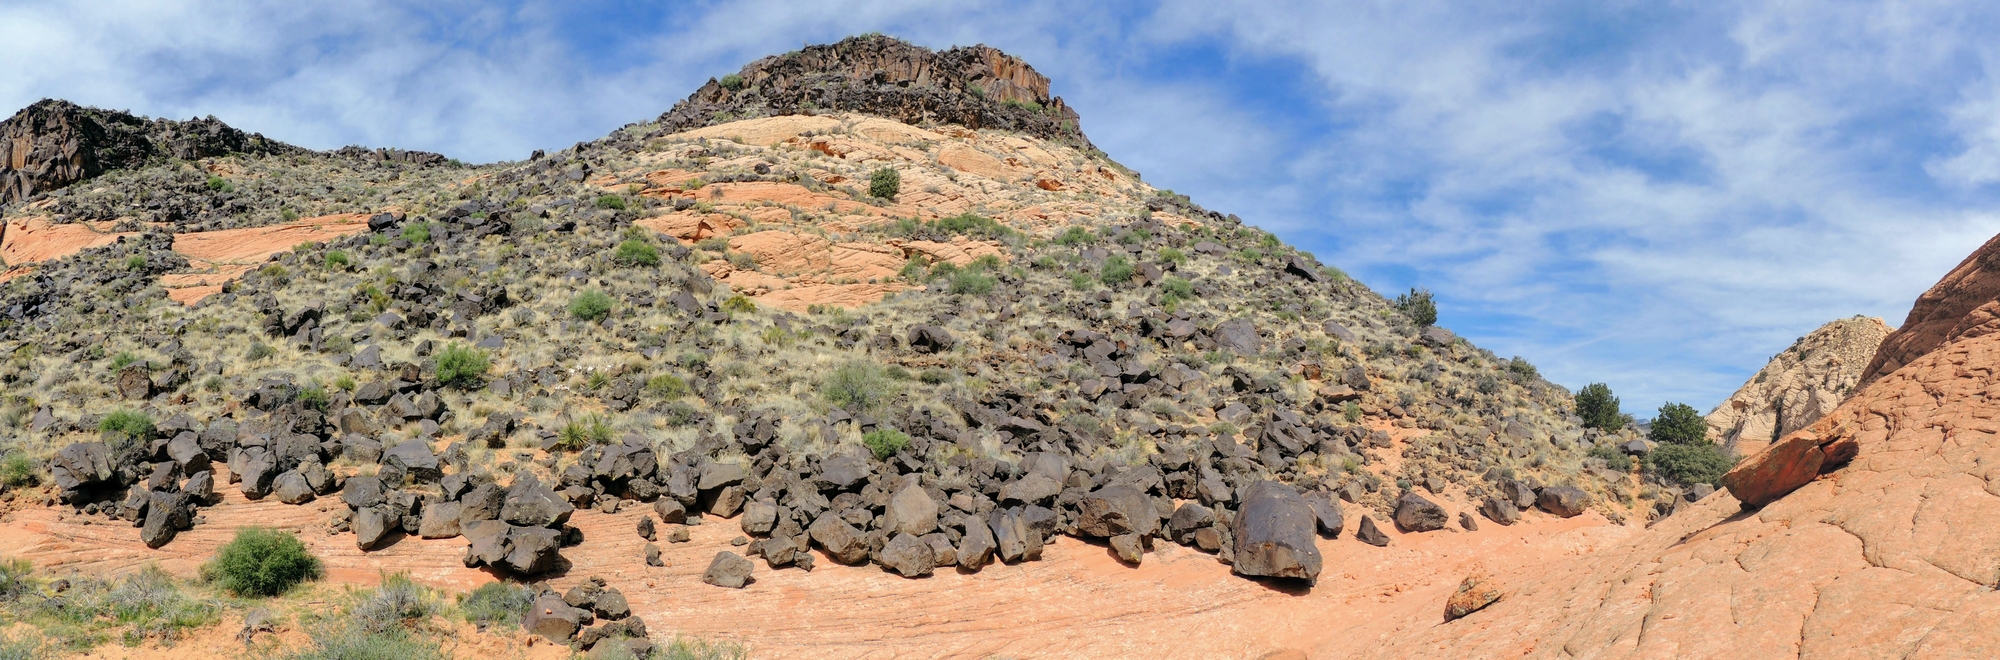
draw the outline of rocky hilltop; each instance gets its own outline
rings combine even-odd
[[[266,155],[298,154],[307,151],[229,127],[213,117],[183,121],[149,120],[125,113],[88,108],[60,100],[44,100],[26,108],[0,124],[0,204],[19,201],[43,192],[56,190],[112,170],[127,169],[160,159],[195,160],[234,153]]]
[[[0,296],[0,453],[30,457],[38,482],[9,491],[0,552],[82,570],[122,570],[153,560],[181,571],[235,526],[281,520],[340,570],[369,574],[394,565],[437,584],[576,582],[593,573],[623,576],[637,617],[723,627],[755,619],[757,601],[713,592],[850,593],[887,573],[917,580],[900,592],[958,622],[1029,610],[1018,598],[1064,592],[1114,633],[1082,644],[1105,656],[1169,647],[1171,627],[1223,625],[1211,596],[1294,621],[1300,635],[1358,593],[1421,593],[1472,556],[1529,558],[1587,547],[1676,510],[1680,488],[1640,473],[1620,448],[1634,439],[1582,430],[1569,394],[1520,358],[1503,358],[1413,317],[1359,282],[1235,218],[1147,184],[1083,140],[1072,113],[1027,64],[985,47],[932,51],[875,35],[761,60],[705,86],[659,119],[525,161],[469,166],[386,151],[302,152],[283,147],[147,153],[7,203]],[[615,631],[590,626],[589,608],[542,592],[530,630],[581,647]],[[844,637],[772,623],[763,629],[797,655],[865,655],[875,631]],[[1106,606],[1098,587],[1059,577],[1095,555],[1110,588],[1145,602],[1189,601],[1174,617]],[[911,625],[912,648],[1008,651],[989,630]],[[1206,586],[1186,594],[1149,592],[1132,572],[1160,566]],[[1239,655],[1272,642],[1242,630],[1199,643],[1204,655]],[[835,619],[880,613],[818,600],[795,605]],[[1025,633],[1064,640],[1065,621],[1029,614]],[[1313,609],[1288,610],[1269,600],[1312,597]],[[977,583],[992,593],[950,596],[952,585]]]
[[[953,124],[974,129],[1001,129],[1087,149],[1091,146],[1080,129],[1078,115],[1058,97],[1050,95],[1050,80],[1019,59],[984,45],[954,48],[938,52],[886,37],[862,36],[761,59],[720,80],[713,79],[655,121],[657,130],[674,133],[731,121],[763,117],[848,112],[876,115],[909,124]]]
[[[1803,337],[1774,357],[1745,384],[1707,415],[1710,437],[1734,455],[1755,454],[1777,439],[1807,426],[1834,409],[1855,389],[1864,370],[1891,330],[1880,318],[1858,316],[1830,322]]]

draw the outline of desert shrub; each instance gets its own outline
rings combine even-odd
[[[217,175],[212,175],[206,179],[206,187],[211,191],[223,191],[231,187],[225,178]]]
[[[948,235],[964,235],[970,237],[991,240],[999,240],[1014,235],[1015,231],[992,218],[970,213],[964,213],[959,215],[941,218],[930,223],[933,228]]]
[[[699,421],[700,417],[699,411],[689,403],[679,401],[675,401],[667,404],[661,412],[662,417],[670,427],[679,428],[691,425]]]
[[[350,265],[350,258],[344,251],[338,250],[331,250],[325,256],[324,261],[326,268],[343,268]]]
[[[1705,440],[1688,444],[1659,444],[1646,458],[1647,467],[1655,474],[1667,481],[1690,486],[1701,483],[1714,484],[1734,466],[1735,460],[1728,456],[1717,446]]]
[[[44,650],[44,641],[40,634],[32,630],[24,630],[17,634],[10,634],[0,630],[0,660],[36,660],[54,655],[52,650]]]
[[[1343,416],[1349,424],[1359,422],[1362,416],[1362,410],[1356,402],[1350,401],[1343,407]]]
[[[873,171],[870,176],[869,189],[869,196],[890,200],[894,200],[900,189],[900,175],[895,169],[884,167]]]
[[[1162,284],[1162,303],[1170,307],[1180,302],[1194,298],[1191,281],[1175,276],[1165,278]]]
[[[1055,238],[1055,243],[1066,246],[1073,246],[1093,241],[1097,237],[1089,230],[1081,226],[1071,225]]]
[[[468,388],[475,386],[490,366],[490,360],[484,351],[452,342],[438,352],[434,358],[437,377],[440,382],[447,385]]]
[[[579,450],[592,444],[610,444],[613,439],[614,431],[608,420],[598,414],[588,414],[582,417],[570,420],[558,431],[558,448],[570,450]]]
[[[572,298],[568,306],[570,314],[577,319],[589,322],[601,321],[609,316],[614,306],[614,302],[611,296],[602,291],[593,289],[578,294]]]
[[[932,385],[938,385],[950,382],[952,379],[952,375],[950,371],[945,369],[937,369],[925,369],[917,375],[917,380],[924,383]]]
[[[1516,356],[1506,363],[1506,370],[1516,382],[1524,383],[1540,377],[1538,370],[1535,366],[1520,356]]]
[[[840,365],[825,377],[821,384],[821,394],[828,402],[846,409],[855,411],[871,409],[884,403],[894,392],[894,387],[881,368],[871,363],[857,360]]]
[[[897,430],[888,428],[879,428],[863,435],[863,442],[874,454],[879,459],[886,459],[908,447],[911,438],[906,434]]]
[[[1185,253],[1180,249],[1168,247],[1161,250],[1159,254],[1159,259],[1163,262],[1179,265],[1185,264],[1187,260]]]
[[[146,267],[147,261],[146,257],[141,255],[134,255],[126,259],[125,266],[127,270],[140,270]]]
[[[354,624],[372,633],[379,633],[403,627],[428,618],[436,612],[437,604],[429,590],[416,584],[404,573],[386,575],[382,584],[367,597],[355,606],[351,613]]]
[[[616,249],[614,256],[614,260],[621,264],[629,266],[657,266],[660,262],[659,251],[655,246],[641,239],[633,238],[621,242]]]
[[[431,237],[431,228],[428,222],[412,222],[405,225],[399,236],[403,239],[413,244],[420,244],[429,241]]]
[[[291,650],[277,657],[286,660],[442,660],[452,657],[443,651],[439,641],[431,637],[417,634],[404,628],[396,628],[381,632],[371,632],[359,626],[328,625],[315,629],[310,634],[310,643],[301,648]]]
[[[1100,281],[1109,286],[1115,286],[1129,281],[1134,273],[1134,268],[1129,259],[1123,256],[1113,256],[1108,258],[1100,271]]]
[[[735,643],[721,642],[710,642],[692,637],[676,636],[672,640],[657,648],[652,656],[653,660],[747,660],[751,657],[747,648]]]
[[[304,581],[316,579],[322,575],[322,564],[295,535],[271,529],[251,527],[240,530],[232,541],[221,548],[210,562],[202,567],[202,575],[227,591],[238,596],[275,596]]]
[[[1627,419],[1620,411],[1620,403],[1606,383],[1592,383],[1581,389],[1575,397],[1575,410],[1586,428],[1594,428],[1607,432],[1613,432],[1623,427]]]
[[[121,371],[126,367],[141,361],[143,359],[131,352],[120,352],[112,358],[110,365],[112,372]]]
[[[0,560],[0,602],[11,602],[33,589],[33,568],[32,563],[24,559]]]
[[[516,627],[532,605],[534,595],[532,590],[524,586],[495,581],[488,583],[459,598],[458,609],[463,619],[469,623],[506,627]]]
[[[356,389],[358,384],[355,378],[350,374],[343,373],[335,378],[334,383],[334,387],[342,391],[346,391],[350,392]]]
[[[742,313],[750,313],[756,311],[756,304],[747,297],[740,294],[736,294],[727,299],[722,303],[721,308],[724,312],[733,314]]]
[[[260,341],[255,341],[246,350],[245,356],[248,361],[254,362],[266,359],[276,354],[276,350],[272,347]]]
[[[732,73],[724,76],[717,83],[726,89],[733,91],[741,90],[744,86],[745,82],[739,74]]]
[[[155,426],[153,420],[143,413],[127,409],[119,409],[108,414],[100,421],[99,428],[102,432],[117,434],[128,440],[149,438],[153,434]]]
[[[648,393],[658,398],[670,400],[682,398],[689,393],[689,389],[685,381],[677,376],[669,374],[663,374],[650,378],[645,385]]]
[[[617,195],[605,194],[596,198],[595,202],[595,206],[600,209],[623,210],[627,209],[627,201],[622,197]]]
[[[1396,308],[1407,316],[1421,327],[1427,327],[1435,324],[1437,320],[1437,310],[1432,293],[1425,289],[1412,288],[1409,293],[1398,296],[1394,302]]]
[[[733,252],[728,254],[727,260],[733,268],[740,270],[754,270],[759,266],[755,256],[749,253],[741,252]]]
[[[1653,420],[1648,433],[1648,438],[1663,445],[1670,444],[1688,445],[1706,442],[1707,423],[1691,405],[1670,402],[1663,405],[1658,411],[1658,416]]]
[[[1094,288],[1097,279],[1086,273],[1079,272],[1071,275],[1070,281],[1073,289],[1079,291],[1088,291]]]
[[[1623,472],[1630,470],[1633,464],[1631,457],[1617,447],[1609,444],[1595,445],[1587,452],[1588,456],[1605,460],[1609,468]]]
[[[300,217],[297,211],[290,208],[282,208],[280,214],[281,220],[284,222],[291,222],[296,220]]]
[[[40,483],[39,471],[35,462],[26,455],[18,452],[7,455],[4,459],[0,459],[0,483],[12,488],[32,487]]]
[[[299,394],[298,400],[313,409],[324,411],[329,403],[329,398],[325,389],[319,385],[302,389]]]
[[[220,375],[212,375],[204,379],[201,386],[204,391],[213,392],[221,392],[227,382]]]
[[[998,282],[996,277],[987,273],[984,269],[968,268],[958,270],[950,276],[948,289],[950,293],[957,294],[984,295],[992,292]]]

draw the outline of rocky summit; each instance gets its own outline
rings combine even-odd
[[[1870,533],[1906,546],[1886,580],[1954,608],[1973,602],[1978,540],[1922,542],[1874,528],[1835,484],[1921,472],[1943,489],[1957,459],[1886,448],[1944,440],[1861,410],[1877,401],[1913,418],[1972,419],[1954,400],[1905,397],[1977,351],[1979,330],[1950,330],[1985,308],[1942,294],[1898,334],[1966,338],[1944,351],[1895,335],[1875,354],[1879,321],[1854,320],[1805,338],[1710,419],[1747,459],[1725,482],[1728,494],[1661,480],[1631,458],[1651,449],[1634,426],[1585,428],[1572,395],[1520,357],[1501,357],[1432,324],[1417,291],[1393,301],[1244,221],[1148,183],[1085,139],[1080,118],[1028,63],[986,46],[934,51],[875,35],[765,58],[706,84],[659,117],[565,149],[483,166],[392,148],[307,151],[205,119],[174,122],[44,100],[1,124],[0,432],[24,475],[0,492],[0,554],[96,571],[152,562],[183,573],[241,526],[291,528],[341,576],[401,569],[430,584],[532,583],[525,631],[579,650],[664,629],[731,636],[788,657],[867,655],[890,644],[917,654],[1253,657],[1280,650],[1317,656],[1474,657],[1513,652],[1630,655],[1645,606],[1707,621],[1731,606],[1695,592],[1678,602],[1641,588],[1703,565],[1681,541],[1742,555],[1719,579],[1742,590],[1775,589],[1796,557],[1750,553],[1755,543],[1803,544],[1783,528],[1804,523],[1860,562]],[[1780,589],[1738,634],[1797,645],[1798,605]],[[1607,618],[1591,604],[1629,596],[1634,604]],[[1375,598],[1390,616],[1341,614]],[[1744,520],[1736,503],[1774,504]]]

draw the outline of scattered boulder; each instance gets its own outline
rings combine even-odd
[[[1541,490],[1538,500],[1538,506],[1543,510],[1554,515],[1565,518],[1577,516],[1584,512],[1589,507],[1589,495],[1582,490],[1571,486],[1551,486]]]
[[[1333,498],[1331,493],[1322,491],[1309,494],[1303,497],[1314,513],[1319,533],[1329,538],[1338,538],[1344,524],[1344,518],[1342,510],[1337,502]]]
[[[715,557],[702,577],[702,581],[707,584],[730,588],[743,588],[749,581],[755,565],[748,559],[729,551],[721,551]]]
[[[912,350],[923,353],[937,353],[949,351],[955,346],[955,339],[943,327],[932,325],[912,325],[906,333],[906,342]]]
[[[1490,520],[1505,526],[1514,524],[1520,520],[1520,513],[1511,499],[1497,496],[1490,496],[1484,499],[1480,507],[1480,513]]]
[[[1390,543],[1389,537],[1377,528],[1371,517],[1363,515],[1355,534],[1355,538],[1365,543],[1379,547],[1387,547]]]
[[[935,567],[935,553],[929,544],[916,536],[906,533],[897,533],[881,550],[879,561],[886,568],[906,578],[922,577],[931,575]]]
[[[1109,542],[1111,548],[1121,561],[1131,565],[1139,565],[1143,559],[1145,538],[1136,534],[1125,534],[1112,537]]]
[[[1413,491],[1405,491],[1398,499],[1394,517],[1396,523],[1400,529],[1406,532],[1425,532],[1443,529],[1449,521],[1448,514],[1443,507],[1420,496]]]
[[[1457,620],[1499,601],[1504,596],[1490,578],[1483,574],[1476,573],[1465,578],[1447,600],[1444,616],[1444,622]]]
[[[579,630],[591,622],[591,615],[588,611],[570,606],[560,597],[552,593],[536,597],[521,624],[527,631],[559,644],[568,644]]]
[[[1087,494],[1078,503],[1077,531],[1088,536],[1105,538],[1129,534],[1148,536],[1158,532],[1158,513],[1150,497],[1132,486],[1110,485]]]
[[[1321,557],[1314,543],[1315,516],[1310,506],[1289,486],[1273,481],[1259,481],[1245,489],[1240,508],[1232,522],[1231,533],[1234,539],[1233,569],[1239,575],[1295,578],[1315,583],[1321,568]]]
[[[820,545],[832,559],[843,564],[854,565],[867,561],[869,549],[862,532],[835,515],[828,514],[819,516],[810,526],[809,531],[812,541]]]

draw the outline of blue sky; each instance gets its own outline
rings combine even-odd
[[[353,144],[428,149],[475,161],[521,158],[535,148],[560,148],[657,115],[704,81],[761,56],[876,30],[936,48],[984,42],[1023,57],[1052,78],[1098,146],[1154,183],[1242,217],[1339,266],[1386,295],[1421,285],[1439,295],[1442,324],[1503,355],[1524,355],[1566,387],[1606,381],[1640,417],[1668,399],[1710,408],[1796,337],[1834,318],[1866,313],[1900,325],[1912,299],[2000,227],[2000,41],[2000,5],[1972,2],[1428,2],[817,2],[357,2],[0,2],[0,106],[16,108],[47,96],[173,118],[212,114],[234,125],[316,149]]]

